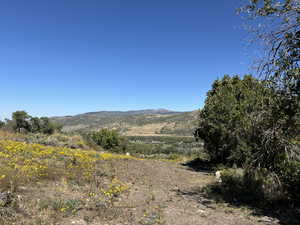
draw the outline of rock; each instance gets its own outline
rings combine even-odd
[[[126,156],[130,156],[130,153],[128,152],[127,151]]]
[[[272,218],[265,216],[263,217],[262,217],[257,221],[261,222],[268,223],[268,224],[274,222],[273,218]]]
[[[81,220],[73,220],[71,223],[71,225],[87,225],[87,224],[84,220],[80,219]]]
[[[199,209],[198,208],[197,212],[202,214],[206,212],[205,210]]]
[[[215,172],[216,180],[218,183],[222,183],[221,175],[221,171],[217,171]]]

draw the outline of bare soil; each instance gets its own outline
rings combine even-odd
[[[33,186],[20,188],[20,203],[17,212],[18,221],[10,224],[35,225],[118,225],[153,225],[157,224],[174,225],[228,225],[281,224],[278,219],[262,215],[256,215],[252,209],[244,207],[235,207],[227,203],[217,202],[204,196],[201,189],[215,180],[214,175],[210,173],[192,171],[178,163],[147,160],[116,159],[118,160],[104,161],[102,167],[106,174],[117,178],[128,185],[129,189],[118,197],[110,208],[100,209],[96,212],[86,207],[78,207],[76,213],[69,215],[59,214],[47,209],[40,210],[42,201],[47,202],[46,200],[55,198],[60,199],[82,199],[88,190],[76,185],[72,186],[64,181],[43,183]]]
[[[132,207],[126,212],[131,215],[132,221],[120,221],[119,224],[156,224],[179,225],[230,225],[279,224],[279,222],[276,218],[254,215],[252,209],[233,207],[226,203],[218,203],[211,199],[205,198],[201,191],[202,188],[215,180],[214,175],[210,173],[192,171],[182,165],[168,162],[150,161],[135,161],[129,160],[124,162],[115,164],[116,173],[121,180],[132,184],[132,189],[127,197],[121,200]],[[113,222],[109,224],[117,224]]]

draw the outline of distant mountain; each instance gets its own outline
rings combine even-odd
[[[67,132],[89,131],[96,130],[103,128],[115,129],[124,135],[133,136],[171,135],[182,136],[192,136],[194,130],[197,124],[198,111],[186,112],[180,112],[163,109],[148,109],[144,110],[118,111],[102,111],[85,113],[73,116],[57,117],[50,118],[55,122],[63,124],[63,130]]]
[[[173,111],[165,109],[147,109],[143,110],[139,110],[123,111],[106,111],[90,112],[78,115],[79,116],[87,115],[98,116],[117,116],[136,115],[142,115],[161,114],[179,114],[183,112],[181,112]]]

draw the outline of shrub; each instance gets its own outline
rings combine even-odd
[[[258,170],[254,172],[241,169],[226,169],[221,171],[221,178],[222,182],[219,188],[221,193],[226,200],[233,201],[238,201],[250,204],[258,205],[258,201],[261,206],[270,203],[281,200],[285,197],[281,184],[278,182],[278,178],[273,174],[264,169]]]
[[[87,138],[91,140],[96,144],[108,150],[110,149],[121,148],[125,148],[125,139],[118,134],[117,131],[113,130],[105,129],[101,129],[100,131],[94,132],[87,134]]]
[[[285,192],[288,198],[292,201],[298,204],[300,204],[300,162],[293,161],[295,162],[291,162],[283,164],[280,174],[280,180],[282,181]]]

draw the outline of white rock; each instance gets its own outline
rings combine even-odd
[[[81,220],[72,221],[71,224],[74,225],[87,225],[87,223],[83,220],[79,219]]]
[[[216,180],[218,183],[222,183],[221,175],[221,171],[217,171],[215,172]]]

